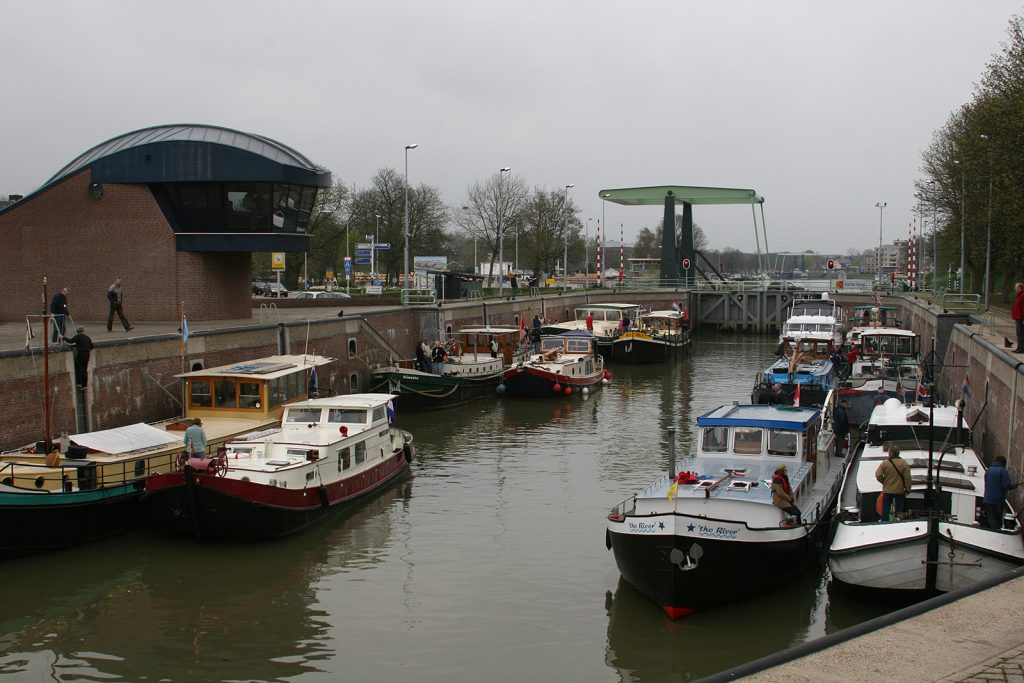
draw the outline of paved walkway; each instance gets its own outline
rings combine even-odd
[[[969,682],[996,681],[1024,683],[1024,627],[1021,622],[1024,611],[1024,575],[1018,577],[907,619],[890,623],[899,613],[874,620],[881,624],[870,632],[794,660],[761,671],[740,680],[779,683],[805,683],[831,681]]]

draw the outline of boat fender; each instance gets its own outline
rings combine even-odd
[[[323,484],[318,487],[318,493],[319,499],[321,506],[324,510],[328,509],[330,505],[328,493],[326,488]]]

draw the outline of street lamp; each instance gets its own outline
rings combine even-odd
[[[887,205],[887,202],[879,202],[875,206],[880,209],[880,222],[879,237],[878,260],[878,284],[880,290],[882,287],[882,245],[883,215],[884,209]]]
[[[404,236],[404,271],[402,279],[402,287],[403,291],[408,289],[409,257],[409,196],[408,173],[408,151],[417,148],[418,144],[405,145],[405,177],[404,208],[404,228],[403,232]]]
[[[989,185],[988,190],[988,216],[985,271],[984,282],[984,302],[986,313],[989,309],[990,271],[991,247],[992,243],[991,238],[992,204],[992,187],[993,183],[992,172],[992,152],[991,145],[987,144]],[[986,133],[979,136],[988,143],[989,143],[989,137]]]
[[[502,205],[502,195],[504,172],[510,172],[510,167],[504,167],[499,169],[498,193],[496,211],[497,215],[499,244],[499,297],[503,297],[504,273],[503,250],[503,231],[504,227],[503,222],[504,207]]]
[[[965,170],[961,164],[960,160],[954,159],[953,163],[959,167],[961,172],[961,229],[960,252],[960,265],[959,278],[960,282],[959,286],[961,298],[964,293],[965,265],[965,207],[966,179]]]
[[[563,293],[566,291],[568,274],[567,261],[568,227],[568,213],[566,213],[564,227],[564,241],[563,264]],[[568,193],[569,189],[573,188],[575,184],[569,184],[565,186],[565,190],[563,207],[564,211],[568,209]]]

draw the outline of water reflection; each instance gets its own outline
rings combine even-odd
[[[280,680],[322,670],[320,663],[330,658],[327,612],[318,607],[317,582],[335,572],[369,570],[380,561],[381,549],[389,543],[393,517],[411,497],[411,482],[406,480],[386,490],[357,509],[342,514],[302,536],[273,543],[249,545],[204,545],[160,539],[141,532],[106,543],[2,565],[0,582],[7,587],[0,625],[0,643],[5,654],[0,659],[0,673],[27,678],[97,679],[135,681],[149,676],[166,681],[227,680]],[[111,574],[111,566],[123,567]]]

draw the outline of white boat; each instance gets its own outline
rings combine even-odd
[[[819,408],[734,404],[722,406],[698,418],[697,452],[675,464],[670,449],[669,472],[613,508],[606,527],[606,544],[613,552],[622,577],[674,619],[698,609],[766,592],[794,578],[819,554],[829,529],[829,520],[846,463],[836,452],[834,434],[824,424]],[[772,503],[771,478],[779,465],[786,465],[800,519],[791,516]]]
[[[919,359],[919,336],[911,331],[893,327],[872,326],[860,329],[857,339],[857,358],[849,367],[849,375],[841,382],[840,397],[848,401],[848,413],[851,424],[862,424],[869,419],[876,400],[880,399],[884,402],[889,396],[911,404],[916,400],[922,375]]]
[[[607,360],[612,358],[612,345],[621,332],[620,323],[624,318],[628,318],[631,326],[635,325],[643,311],[640,305],[628,303],[595,303],[575,307],[574,312],[575,320],[559,323],[550,323],[541,327],[541,335],[557,335],[573,331],[588,331],[586,323],[587,316],[591,316],[592,334],[596,342],[596,352]]]
[[[389,484],[407,473],[414,453],[411,434],[390,425],[389,404],[396,396],[388,394],[352,394],[304,401],[286,406],[280,428],[231,440],[212,458],[191,462],[177,471],[154,475],[146,479],[144,501],[151,522],[160,533],[224,540],[269,540],[296,533]]]
[[[991,529],[979,519],[984,488],[985,467],[971,446],[971,435],[957,406],[907,406],[893,398],[874,408],[865,438],[857,448],[844,481],[837,507],[837,525],[828,557],[832,580],[841,588],[874,598],[919,598],[967,587],[1024,564],[1024,538],[1013,508],[1007,502],[1001,531]],[[911,493],[907,495],[907,511],[901,520],[880,522],[880,484],[875,478],[875,470],[887,457],[887,450],[892,444],[900,448],[902,458],[909,464],[913,482]]]

